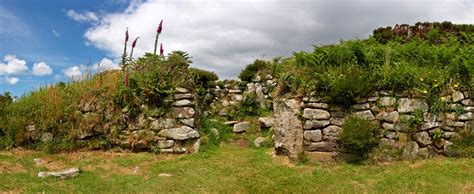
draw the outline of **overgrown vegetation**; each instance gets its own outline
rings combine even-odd
[[[321,95],[329,95],[333,102],[347,106],[354,103],[353,98],[360,96],[365,96],[371,92],[378,90],[389,90],[397,92],[408,91],[415,93],[426,94],[431,105],[437,105],[432,111],[437,112],[442,105],[437,99],[453,90],[474,88],[474,25],[457,25],[446,22],[442,23],[420,23],[406,28],[414,29],[424,25],[423,30],[411,33],[399,32],[400,27],[379,29],[374,31],[374,35],[364,40],[351,40],[332,45],[316,46],[313,52],[296,52],[292,57],[284,59],[278,58],[269,62],[256,61],[241,72],[241,79],[249,80],[250,72],[273,72],[275,77],[279,78],[281,87],[278,93],[308,93],[316,90]]]
[[[465,137],[458,139],[460,140],[455,141],[453,145],[450,149],[450,151],[449,155],[456,157],[461,157],[474,158],[474,132],[468,132],[468,133]]]
[[[380,134],[379,127],[375,124],[368,120],[362,118],[356,117],[350,117],[342,124],[342,131],[340,134],[340,142],[343,147],[352,151],[361,157],[361,159],[367,157],[369,152],[379,144]]]

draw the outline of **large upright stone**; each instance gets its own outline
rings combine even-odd
[[[398,112],[401,113],[408,113],[413,112],[416,110],[420,110],[424,112],[428,111],[429,108],[427,103],[426,100],[418,98],[412,98],[414,99],[408,98],[400,98],[398,102]]]
[[[299,118],[300,110],[302,103],[297,99],[286,99],[275,99],[273,106],[274,106],[275,124],[275,129],[274,140],[276,153],[279,154],[285,155],[292,159],[297,159],[299,153],[303,152],[303,124]]]

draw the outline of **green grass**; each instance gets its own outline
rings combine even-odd
[[[20,151],[0,153],[0,191],[44,192],[81,192],[92,193],[100,191],[109,193],[124,192],[156,192],[203,193],[207,192],[218,193],[314,193],[388,192],[458,193],[463,192],[469,193],[474,191],[474,159],[437,158],[422,161],[406,162],[398,162],[387,165],[369,165],[365,166],[346,164],[322,164],[290,165],[281,158],[271,158],[270,149],[251,149],[231,144],[225,144],[219,149],[214,149],[199,154],[184,156],[170,156],[156,155],[149,153],[126,153],[90,152],[49,155],[42,152],[28,152]],[[48,168],[72,167],[77,165],[82,171],[79,177],[64,180],[53,178],[40,179],[35,176],[39,171]],[[38,167],[34,164],[33,159],[39,157],[52,161],[51,166]],[[173,177],[159,177],[159,173],[170,173]],[[135,173],[132,171],[136,166],[139,170]],[[20,165],[16,169],[11,167]]]

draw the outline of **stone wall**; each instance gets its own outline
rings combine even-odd
[[[76,128],[72,129],[70,135],[80,141],[89,141],[93,139],[101,139],[107,141],[110,147],[120,147],[136,151],[141,150],[153,150],[162,153],[190,153],[198,151],[200,143],[200,135],[195,123],[195,95],[182,88],[177,88],[177,92],[173,97],[172,106],[164,116],[154,116],[153,112],[158,110],[144,105],[141,106],[141,114],[136,118],[132,120],[131,111],[126,108],[122,110],[115,110],[114,106],[109,101],[95,97],[85,99],[81,101],[74,116],[78,124]],[[40,141],[46,143],[51,142],[55,136],[54,132],[43,132],[39,126],[31,125],[27,127],[27,132],[30,138],[34,141]]]
[[[291,127],[293,131],[301,130],[303,138],[295,138],[287,134],[275,134],[275,144],[281,143],[281,139],[296,141],[303,141],[301,149],[310,157],[324,160],[335,157],[348,152],[338,142],[344,120],[351,116],[356,116],[370,120],[379,125],[383,132],[381,143],[393,147],[402,151],[404,159],[424,158],[447,153],[455,138],[460,137],[462,132],[474,130],[473,119],[474,104],[467,91],[463,92],[457,91],[447,96],[441,98],[446,104],[445,111],[438,114],[429,113],[430,108],[427,102],[423,97],[389,93],[382,91],[365,98],[354,99],[357,103],[348,109],[332,104],[320,97],[310,96],[302,98],[300,113],[302,125],[296,123],[290,127],[276,125],[276,131],[284,131]],[[284,117],[289,111],[283,113],[275,112],[276,122],[280,121],[279,117]],[[296,153],[283,153],[293,158]],[[286,103],[293,102],[295,99],[287,99]],[[298,142],[287,143],[297,146]],[[299,132],[292,132],[298,135]]]

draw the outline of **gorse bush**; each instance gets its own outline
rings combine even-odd
[[[340,135],[340,143],[346,148],[353,151],[357,154],[362,157],[366,157],[369,152],[378,145],[380,132],[378,126],[370,121],[362,118],[356,117],[350,117],[343,123],[342,128],[343,130]]]

